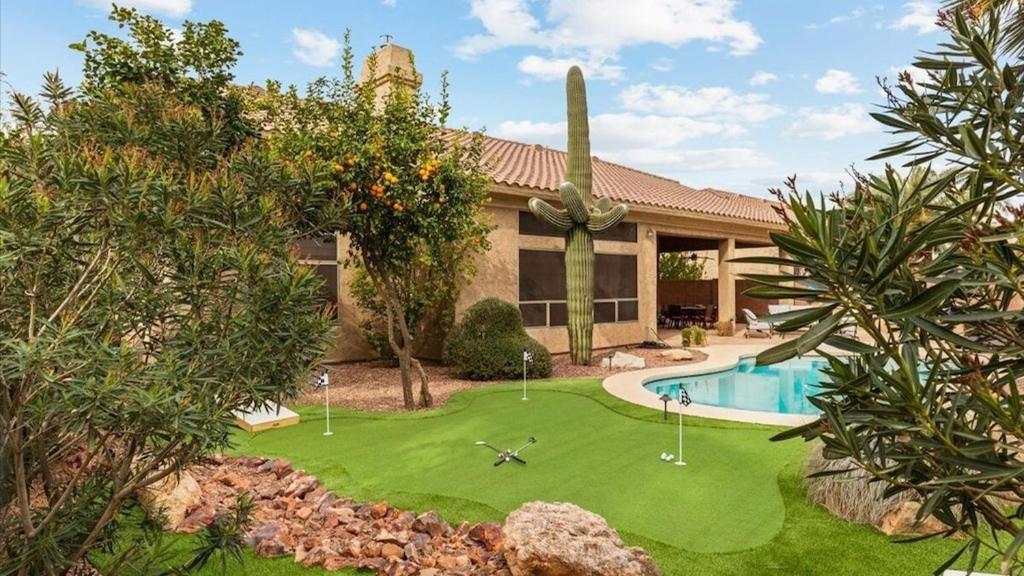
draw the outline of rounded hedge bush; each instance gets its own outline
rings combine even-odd
[[[552,364],[549,351],[528,335],[523,327],[521,313],[516,305],[494,298],[488,298],[476,303],[467,310],[460,321],[451,331],[446,342],[443,360],[450,366],[454,367],[458,376],[474,380],[506,380],[522,378],[522,355],[525,350],[534,358],[527,366],[527,378],[546,378],[551,376]]]

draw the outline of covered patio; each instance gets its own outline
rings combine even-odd
[[[658,231],[656,239],[658,260],[657,293],[657,321],[659,329],[676,329],[692,325],[714,330],[721,323],[743,322],[742,309],[749,309],[759,316],[767,314],[769,305],[778,301],[757,299],[743,294],[754,282],[738,279],[737,275],[744,272],[759,272],[778,273],[777,267],[731,263],[732,258],[755,255],[778,255],[777,249],[769,241],[756,241],[732,237],[714,238],[688,236]],[[661,270],[662,254],[678,253],[691,262],[703,266],[703,276],[699,279],[678,279],[664,278]]]

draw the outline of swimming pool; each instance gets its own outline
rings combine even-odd
[[[732,369],[712,373],[659,379],[646,382],[644,388],[657,395],[668,394],[675,398],[681,385],[696,404],[752,411],[804,415],[816,415],[820,412],[806,398],[818,392],[818,384],[828,377],[820,371],[829,365],[825,359],[816,356],[790,360],[769,366],[756,366],[754,358],[744,358]]]

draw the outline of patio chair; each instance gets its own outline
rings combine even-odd
[[[773,327],[770,323],[759,320],[757,316],[750,309],[744,308],[742,310],[748,330],[743,335],[748,338],[752,332],[761,333],[770,338],[773,334]]]

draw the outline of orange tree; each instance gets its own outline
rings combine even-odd
[[[442,81],[440,102],[435,103],[417,91],[396,88],[378,102],[372,86],[355,81],[352,51],[346,34],[343,75],[341,79],[320,79],[310,84],[302,98],[294,88],[282,92],[277,84],[269,83],[267,93],[251,101],[251,112],[261,118],[276,154],[299,166],[329,162],[333,178],[348,197],[344,231],[349,239],[349,254],[344,265],[364,270],[377,294],[385,322],[387,341],[400,366],[405,408],[416,408],[413,379],[419,379],[419,406],[432,406],[428,378],[414,354],[415,326],[424,309],[449,297],[458,285],[448,281],[465,273],[474,253],[487,249],[488,225],[484,222],[482,209],[487,199],[481,136],[445,128],[449,110],[446,80]],[[453,264],[452,254],[462,255]]]

